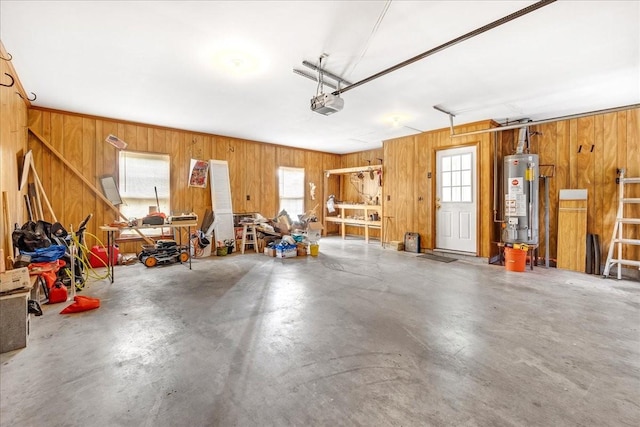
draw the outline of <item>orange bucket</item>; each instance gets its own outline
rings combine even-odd
[[[511,247],[504,247],[505,259],[505,265],[507,271],[524,272],[526,265],[527,251],[519,249],[509,248]]]

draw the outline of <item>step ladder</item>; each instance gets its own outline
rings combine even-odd
[[[246,246],[252,246],[256,253],[258,253],[258,242],[256,226],[255,224],[244,223],[243,226],[242,238],[241,249],[241,253],[244,254]]]
[[[625,169],[618,169],[619,197],[618,196],[619,204],[615,224],[613,229],[612,238],[610,242],[608,254],[603,275],[605,277],[609,276],[611,267],[617,264],[617,279],[621,279],[621,269],[622,265],[634,266],[640,268],[640,259],[623,259],[622,256],[623,245],[632,246],[640,246],[640,239],[636,239],[625,237],[623,230],[623,226],[627,226],[624,232],[630,230],[629,225],[636,226],[640,226],[640,218],[624,218],[624,206],[630,204],[640,204],[640,198],[625,198],[625,185],[636,184],[640,189],[640,177],[632,178],[625,178]],[[613,258],[614,252],[617,252],[617,257]]]

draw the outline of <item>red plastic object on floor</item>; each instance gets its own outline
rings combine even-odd
[[[49,291],[48,303],[51,304],[66,302],[68,297],[68,292],[66,286],[62,283],[58,281]]]
[[[74,296],[74,303],[68,306],[59,313],[62,314],[67,314],[74,313],[96,309],[100,307],[100,299],[83,296]]]
[[[89,263],[92,268],[98,268],[107,266],[108,255],[108,251],[107,247],[103,246],[94,245],[91,249],[89,254]],[[119,252],[119,248],[113,244],[112,249],[112,265],[116,265],[117,263]]]

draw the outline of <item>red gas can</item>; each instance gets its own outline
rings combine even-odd
[[[108,251],[107,247],[103,246],[94,245],[91,249],[89,254],[89,263],[92,268],[98,268],[107,266],[108,255]],[[119,250],[118,246],[112,245],[112,265],[116,265],[118,260]]]
[[[58,281],[49,291],[49,297],[48,302],[51,304],[63,302],[67,302],[68,292],[66,286],[61,282]]]

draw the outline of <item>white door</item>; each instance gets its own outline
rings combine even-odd
[[[210,181],[212,204],[212,209],[215,216],[214,221],[211,227],[213,230],[215,240],[222,242],[227,239],[235,239],[233,216],[232,202],[230,190],[230,183],[228,165],[228,161],[214,160],[209,160]],[[213,247],[216,247],[216,242],[212,242]]]
[[[438,151],[436,157],[437,162],[436,175],[436,248],[440,249],[473,253],[477,253],[476,223],[477,207],[476,146],[470,146]]]

